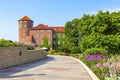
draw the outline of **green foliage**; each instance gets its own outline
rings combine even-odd
[[[58,43],[59,41],[58,45],[60,46],[64,44],[64,33],[60,33],[59,37],[58,38]]]
[[[94,15],[84,14],[82,18],[78,19],[73,19],[73,20],[66,23],[65,28],[65,35],[68,40],[69,46],[68,48],[72,51],[73,48],[75,47],[79,47],[82,53],[83,52],[87,50],[85,49],[94,48],[102,48],[108,51],[108,53],[117,54],[119,54],[120,52],[120,22],[119,24],[120,20],[120,12],[114,12],[110,13],[109,11],[104,12],[102,11],[98,11],[98,14]]]
[[[0,47],[8,47],[12,46],[16,46],[18,45],[14,42],[10,40],[8,40],[0,39]]]
[[[49,46],[48,42],[48,38],[46,37],[44,37],[43,40],[43,45],[44,47],[48,47]]]
[[[82,52],[84,54],[82,58],[81,56],[81,60],[89,66],[96,74],[101,80],[104,80],[105,78],[105,76],[107,76],[106,80],[112,80],[113,78],[114,77],[110,77],[109,69],[104,66],[105,62],[106,64],[108,59],[106,55],[107,53],[110,54],[114,55],[115,54],[120,54],[120,11],[118,12],[111,12],[111,13],[108,11],[105,12],[101,11],[97,11],[99,12],[95,15],[84,14],[82,18],[78,19],[73,19],[73,20],[66,23],[65,28],[65,34],[67,41],[64,46],[62,46],[63,51],[70,51],[71,53],[75,53]],[[97,61],[93,59],[94,60],[89,60],[91,59],[90,58],[94,58],[97,55],[95,54],[102,53],[104,54],[99,54],[99,58],[101,55],[102,59],[102,60]],[[96,64],[100,64],[102,65],[101,67],[97,67],[98,65]],[[85,58],[86,56],[90,56],[90,55],[92,56],[90,57]],[[91,55],[95,55],[95,56],[93,56]],[[112,62],[114,61],[112,60],[111,60]]]
[[[76,49],[76,47],[78,47],[78,44],[80,39],[79,38],[81,38],[79,37],[81,35],[79,33],[78,27],[77,27],[79,23],[79,19],[73,19],[72,21],[70,21],[65,24],[65,37],[67,39],[67,44],[69,44],[69,46],[68,47],[66,47],[66,50],[68,50],[68,52],[71,52],[72,51],[72,53],[74,53],[74,51],[73,50]],[[79,50],[76,51],[77,53],[79,53]],[[67,49],[68,48],[68,49]],[[78,52],[77,52],[78,51]]]
[[[58,47],[58,37],[56,33],[55,32],[53,39],[52,49],[53,48],[55,51]]]
[[[18,44],[10,40],[0,39],[0,47],[14,47],[18,46],[19,47],[26,47],[28,51],[29,50],[33,50],[35,48],[30,45],[28,45]]]
[[[103,54],[107,54],[107,51],[105,49],[101,48],[91,48],[89,49],[85,49],[87,50],[83,53],[84,55],[89,54],[97,54],[102,53]]]
[[[71,48],[71,53],[74,54],[80,53],[80,48],[76,46]]]
[[[27,48],[27,50],[34,50],[34,47],[30,45],[25,45],[23,46]]]
[[[119,54],[120,52],[120,22],[119,24],[120,20],[120,12],[115,12],[109,13],[109,11],[104,12],[100,11],[98,11],[98,14],[94,15],[92,15],[84,14],[82,18],[78,19],[73,19],[73,20],[66,23],[65,26],[65,38],[67,39],[67,43],[65,43],[70,45],[68,47],[64,46],[59,45],[60,47],[61,48],[65,48],[65,50],[62,49],[63,51],[67,50],[71,52],[72,53],[77,53],[84,52],[87,50],[85,49],[94,48],[102,48],[108,51],[108,53],[113,54]]]
[[[71,46],[70,48],[71,44],[68,42],[68,38],[66,36],[62,39],[65,39],[63,41],[64,43],[63,44],[59,44],[58,49],[58,51],[65,52],[71,53],[70,52],[72,51],[70,50]]]
[[[65,45],[63,45],[59,47],[59,50],[63,52],[67,52],[70,53],[71,52],[69,48]]]
[[[55,50],[51,50],[47,52],[49,53],[48,54],[52,55],[56,53],[56,51]]]
[[[118,35],[110,35],[96,34],[97,33],[94,34],[83,36],[81,42],[79,43],[80,47],[80,48],[83,52],[87,49],[92,48],[103,48],[109,51],[107,52],[110,53],[119,54],[120,52],[120,36]]]

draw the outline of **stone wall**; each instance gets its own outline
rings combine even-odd
[[[26,50],[26,48],[22,47],[0,47],[0,69],[5,68],[16,65],[30,62],[38,60],[43,59],[46,57],[47,57],[47,52],[43,50]]]

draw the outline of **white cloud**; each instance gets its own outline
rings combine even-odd
[[[116,12],[120,11],[120,8],[115,8],[111,9],[105,8],[107,9],[100,10],[104,12],[107,11],[112,12]],[[87,12],[84,14],[88,14],[93,15],[97,14],[99,10],[95,11]]]
[[[111,9],[106,9],[103,11],[107,10],[111,12],[116,12],[120,11],[120,8],[115,8]]]

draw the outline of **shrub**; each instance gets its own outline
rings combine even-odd
[[[59,46],[58,50],[66,53],[70,53],[71,51],[68,46],[64,45],[60,46]]]
[[[10,40],[8,40],[0,39],[0,47],[8,47],[12,46],[16,46],[18,45],[14,42]]]
[[[73,54],[80,53],[80,48],[77,46],[71,48],[71,53]]]
[[[58,52],[58,55],[63,55],[63,53],[62,52]]]
[[[49,53],[48,54],[52,55],[56,53],[56,51],[55,50],[51,50],[47,52]]]
[[[24,45],[27,49],[28,50],[34,50],[34,47],[30,45]]]
[[[87,49],[83,54],[96,54],[101,53],[106,54],[107,52],[105,49],[101,48],[89,48],[91,49]]]

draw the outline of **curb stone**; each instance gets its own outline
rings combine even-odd
[[[81,61],[80,60],[73,57],[70,57],[80,62],[82,65],[87,71],[93,80],[100,80],[92,71],[90,68],[89,69],[87,65],[86,65]]]

